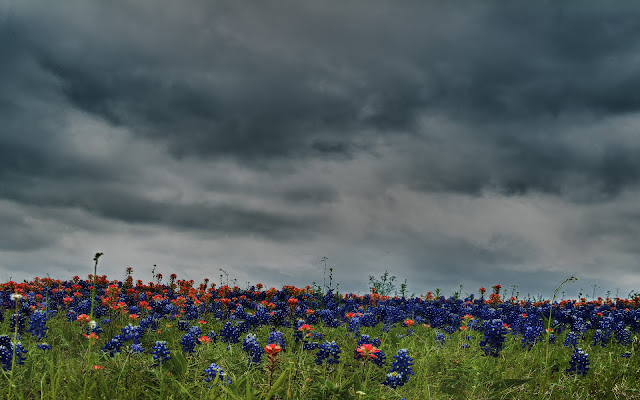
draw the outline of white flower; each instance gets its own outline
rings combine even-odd
[[[17,301],[22,299],[23,297],[24,296],[18,293],[13,293],[10,295],[10,299],[14,301]]]
[[[97,324],[95,320],[91,320],[88,324],[89,324],[89,327],[92,331],[97,325]]]

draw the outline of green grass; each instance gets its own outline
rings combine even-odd
[[[415,335],[398,337],[407,333],[407,327],[395,326],[387,333],[380,331],[380,327],[360,328],[360,332],[382,339],[381,349],[387,354],[387,369],[365,364],[353,358],[356,340],[347,336],[346,327],[330,328],[318,323],[314,330],[324,335],[323,340],[335,340],[342,350],[340,364],[329,370],[314,363],[315,352],[294,347],[293,328],[278,328],[286,335],[288,348],[280,354],[280,363],[274,375],[276,390],[270,392],[268,374],[263,365],[249,366],[241,343],[229,345],[219,343],[199,344],[194,355],[182,355],[180,340],[184,333],[176,328],[176,321],[160,320],[159,332],[147,332],[142,343],[147,350],[145,354],[132,354],[124,350],[112,358],[100,351],[105,341],[118,331],[115,324],[127,322],[114,320],[94,346],[83,335],[86,324],[65,321],[64,312],[48,321],[49,331],[47,341],[53,348],[44,352],[36,347],[38,342],[27,333],[23,334],[21,342],[29,351],[24,365],[16,365],[13,372],[3,371],[0,398],[20,399],[157,399],[264,398],[309,399],[353,398],[372,399],[519,399],[540,398],[563,399],[640,399],[640,365],[637,361],[638,337],[634,337],[631,345],[626,347],[611,341],[607,347],[590,346],[590,336],[580,344],[589,354],[591,368],[585,377],[565,373],[572,350],[563,346],[563,333],[550,348],[549,365],[545,370],[545,346],[539,342],[529,351],[521,348],[520,337],[508,335],[500,357],[486,357],[478,344],[484,336],[481,332],[470,331],[470,341],[465,338],[468,332],[456,332],[441,345],[435,342],[436,329],[414,325]],[[414,361],[414,374],[407,384],[396,389],[381,385],[394,354],[401,348],[407,348]],[[234,381],[230,386],[206,384],[204,371],[212,363],[220,364]],[[156,340],[167,340],[173,359],[157,366],[148,352]],[[210,318],[208,323],[201,328],[204,333],[223,328],[220,321]],[[0,326],[0,334],[12,335],[9,325],[10,311],[5,311],[5,320]],[[269,328],[264,326],[255,331],[261,344],[266,344]],[[632,351],[631,358],[622,358],[621,353]],[[545,371],[551,371],[548,381],[544,383]],[[471,347],[464,349],[460,345],[468,342]],[[95,365],[102,366],[101,370],[92,369]]]

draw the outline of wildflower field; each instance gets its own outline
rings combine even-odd
[[[498,284],[486,298],[484,289],[465,298],[437,296],[431,293],[411,298],[384,296],[375,292],[362,296],[318,288],[288,286],[266,289],[260,283],[245,289],[178,279],[174,273],[166,283],[158,273],[152,282],[135,281],[129,268],[123,281],[91,274],[85,279],[62,280],[36,277],[30,282],[0,284],[0,364],[1,376],[0,399],[364,399],[517,399],[541,398],[574,399],[640,399],[640,363],[638,359],[640,324],[640,297],[533,301],[529,299],[503,298]]]

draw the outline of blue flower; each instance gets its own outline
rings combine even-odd
[[[144,352],[145,350],[142,345],[143,344],[137,343],[135,343],[131,345],[130,348],[131,353],[136,354],[140,354]]]
[[[268,343],[270,344],[272,343],[277,344],[282,348],[280,349],[285,350],[286,346],[286,340],[283,333],[279,331],[271,331],[268,338]]]
[[[579,375],[585,376],[589,368],[589,363],[588,354],[580,348],[575,348],[570,361],[570,368],[565,369],[568,372],[573,372]]]
[[[507,332],[506,327],[501,319],[494,319],[490,322],[483,323],[483,328],[485,329],[484,336],[484,340],[480,342],[480,347],[484,350],[486,355],[498,357],[503,347]]]
[[[340,360],[340,355],[341,351],[337,343],[334,341],[330,342],[326,341],[318,346],[319,351],[316,353],[316,357],[315,361],[317,365],[321,365],[325,358],[327,362],[327,366],[331,364],[338,364]]]
[[[388,374],[386,375],[386,379],[381,383],[394,389],[398,386],[401,386],[408,382],[410,376],[414,374],[412,369],[413,361],[409,355],[407,349],[400,349],[396,355],[394,355],[395,360],[393,362]]]
[[[209,367],[204,370],[207,376],[205,379],[206,382],[216,382],[216,386],[220,382],[224,384],[230,384],[233,382],[224,371],[222,367],[212,362]]]
[[[151,352],[153,359],[159,361],[157,362],[162,363],[167,360],[171,359],[169,349],[166,341],[156,341]]]
[[[50,344],[46,343],[42,343],[37,345],[37,348],[42,350],[44,351],[53,349],[52,348],[52,346]]]
[[[189,332],[182,337],[181,341],[182,349],[184,353],[191,353],[195,352],[195,347],[198,341],[196,336],[193,335]]]
[[[223,327],[220,333],[221,341],[225,343],[239,343],[240,341],[239,337],[240,331],[238,327],[234,325],[229,321]]]
[[[108,353],[111,357],[114,357],[116,353],[120,352],[123,345],[124,339],[122,335],[115,335],[115,336],[111,338],[109,342],[108,342],[103,346],[102,350],[104,353]]]
[[[243,341],[243,350],[249,354],[249,363],[254,363],[258,364],[261,363],[261,358],[264,351],[262,347],[259,343],[255,334],[247,334],[246,338]]]
[[[438,331],[437,332],[435,338],[435,340],[438,344],[442,346],[444,344],[445,340],[445,336],[442,332]]]
[[[48,329],[46,325],[47,320],[47,316],[45,312],[40,310],[36,310],[30,317],[29,326],[28,332],[29,332],[39,340],[43,339],[43,338],[47,337],[47,331]]]

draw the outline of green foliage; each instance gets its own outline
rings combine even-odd
[[[389,296],[390,294],[395,292],[395,286],[394,281],[396,280],[396,276],[390,276],[389,272],[385,270],[378,280],[372,275],[369,276],[369,282],[377,294],[384,296]],[[407,288],[403,287],[403,291]]]

